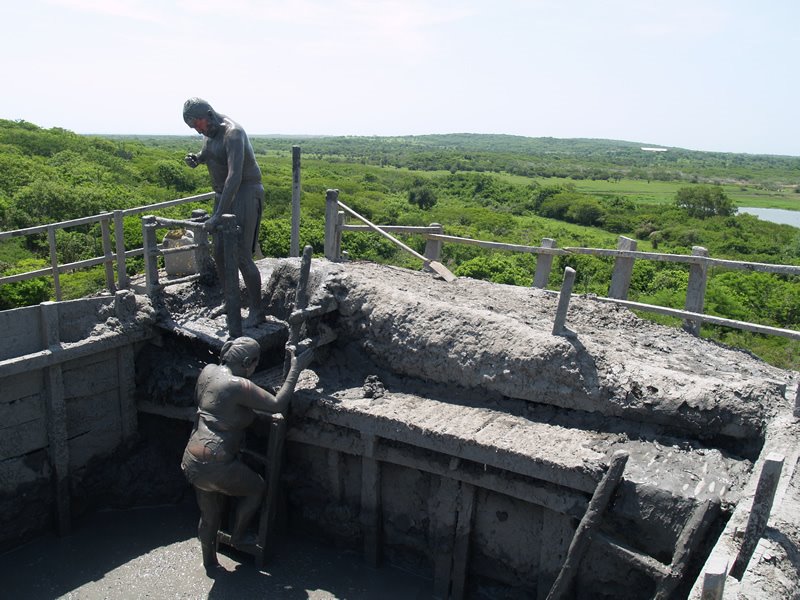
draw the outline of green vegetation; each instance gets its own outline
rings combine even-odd
[[[310,244],[319,256],[324,247],[325,190],[337,187],[344,202],[377,224],[422,225],[441,223],[449,235],[537,246],[543,238],[554,238],[559,246],[614,248],[620,235],[637,239],[639,249],[689,255],[696,244],[707,248],[711,256],[738,260],[800,265],[800,230],[733,213],[736,205],[800,208],[800,158],[693,152],[677,149],[655,154],[641,151],[638,144],[600,140],[564,140],[468,135],[391,138],[254,138],[254,145],[263,173],[267,199],[259,238],[265,256],[287,256],[290,242],[291,182],[291,145],[303,148],[301,245]],[[28,123],[0,121],[0,227],[13,229],[162,201],[209,190],[206,170],[184,167],[183,154],[200,146],[199,137],[83,137],[61,129],[42,130]],[[710,271],[705,312],[735,319],[800,330],[800,278],[714,268]],[[534,255],[489,251],[471,246],[444,243],[442,261],[458,275],[517,285],[531,285],[536,262]],[[682,264],[638,260],[635,265],[630,293],[631,300],[683,308],[689,268]],[[702,328],[703,335],[747,349],[778,366],[800,367],[800,343],[711,326]],[[577,269],[576,292],[606,295],[613,266],[612,259],[575,255],[555,259],[549,287],[558,289],[565,266]],[[0,243],[0,274],[28,271],[49,265],[46,238],[30,236]],[[419,268],[418,261],[372,233],[346,233],[342,245],[352,258]],[[58,249],[61,264],[98,255],[99,228],[86,226],[59,232]],[[34,303],[52,295],[52,284],[44,279],[0,286],[0,308]],[[105,285],[99,269],[62,276],[62,287],[68,298],[91,293]],[[126,219],[124,235],[127,248],[141,246],[141,224],[137,218]],[[162,213],[179,218],[204,205],[175,207]],[[402,240],[422,253],[425,241],[410,235]]]

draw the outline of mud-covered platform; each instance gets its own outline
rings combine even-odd
[[[566,319],[574,339],[551,335],[557,298],[547,292],[465,279],[447,283],[427,273],[365,263],[336,264],[317,259],[312,263],[310,293],[303,334],[326,342],[302,378],[290,414],[284,475],[287,509],[294,522],[362,553],[374,563],[383,559],[430,579],[438,596],[501,594],[544,598],[563,565],[578,524],[617,450],[628,453],[623,478],[576,576],[578,598],[648,598],[682,568],[674,597],[688,596],[710,552],[731,552],[747,518],[759,468],[767,452],[779,452],[786,458],[773,513],[787,520],[784,504],[791,506],[797,459],[795,404],[798,374],[775,369],[750,356],[640,319],[625,309],[574,296]],[[161,388],[149,387],[140,408],[172,415],[190,415],[193,378],[227,338],[224,315],[213,313],[221,301],[212,290],[186,285],[167,293],[159,310],[163,346],[142,360]],[[269,322],[243,333],[261,340],[266,364],[280,364],[300,266],[300,259],[260,260]],[[777,538],[769,560],[782,579],[732,580],[728,587],[774,597],[797,588],[797,525]],[[253,378],[265,387],[276,384],[275,370],[259,373]],[[180,369],[165,358],[176,353],[184,358]],[[692,519],[703,525],[692,535]]]

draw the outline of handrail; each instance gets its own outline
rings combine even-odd
[[[102,264],[106,264],[106,281],[109,291],[128,288],[129,284],[127,279],[125,263],[127,258],[144,254],[144,247],[125,250],[123,236],[118,234],[122,231],[123,218],[188,203],[206,201],[214,198],[214,191],[147,205],[101,213],[96,215],[4,232],[0,232],[0,241],[34,234],[48,233],[49,252],[51,259],[51,266],[42,269],[0,277],[0,285],[13,283],[48,275],[53,276],[56,298],[59,302],[62,298],[58,275],[81,268],[86,268]],[[100,222],[102,229],[103,255],[67,264],[59,265],[56,258],[55,230],[63,229]],[[116,251],[112,248],[109,223],[114,220],[114,234]],[[115,285],[113,277],[113,266],[115,262],[117,266],[118,281]]]
[[[608,297],[592,297],[598,301],[611,302],[631,308],[684,319],[684,329],[698,336],[702,322],[758,333],[779,336],[800,341],[800,331],[763,325],[708,315],[703,312],[708,268],[713,267],[787,275],[800,276],[800,266],[730,260],[709,257],[706,248],[694,246],[691,255],[636,251],[636,240],[621,236],[616,249],[572,247],[557,248],[554,239],[544,238],[541,246],[522,245],[445,235],[440,224],[432,224],[427,227],[381,225],[381,229],[398,233],[421,235],[426,240],[425,257],[438,262],[443,242],[471,245],[494,250],[528,253],[538,255],[533,286],[542,289],[546,288],[554,256],[589,255],[614,258],[615,262]],[[638,259],[689,264],[690,269],[684,310],[630,301],[627,299],[634,262]],[[338,190],[328,190],[326,196],[325,257],[335,261],[341,259],[341,236],[344,231],[367,231],[368,227],[344,224],[344,212],[339,211]]]

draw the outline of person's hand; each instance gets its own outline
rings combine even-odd
[[[314,353],[313,348],[307,348],[302,350],[300,354],[296,354],[296,347],[289,345],[286,349],[291,358],[291,363],[290,370],[298,374],[303,370],[308,367],[314,357]]]
[[[197,155],[194,153],[189,153],[185,156],[184,160],[187,165],[192,168],[196,168],[199,163]]]
[[[220,216],[214,215],[204,222],[203,225],[204,230],[208,232],[213,232],[219,226],[220,222]]]

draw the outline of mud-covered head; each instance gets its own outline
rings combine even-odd
[[[258,342],[251,337],[243,336],[226,342],[223,346],[220,352],[220,358],[221,364],[231,367],[240,367],[251,373],[254,371],[259,361],[261,353],[261,348]]]
[[[220,116],[206,100],[196,97],[192,97],[185,101],[183,108],[183,118],[186,124],[200,133],[208,135],[213,133],[220,124]]]

